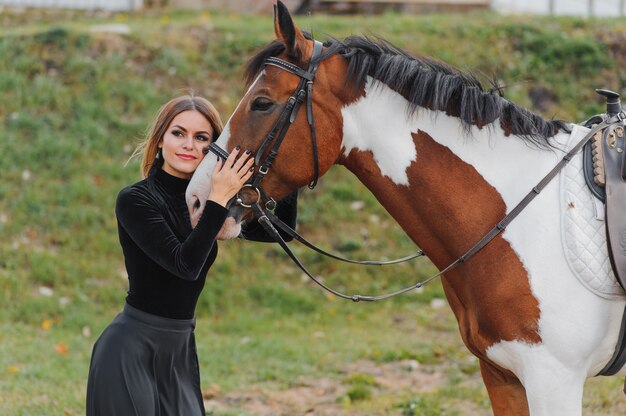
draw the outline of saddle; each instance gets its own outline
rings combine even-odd
[[[593,195],[605,203],[605,216],[606,240],[611,266],[618,282],[626,290],[626,113],[622,111],[618,93],[606,90],[595,90],[606,98],[607,106],[607,113],[603,115],[597,115],[585,122],[585,126],[590,128],[609,120],[607,125],[596,133],[583,148],[583,164],[585,180]],[[620,331],[617,344],[611,359],[597,375],[614,375],[626,364],[626,308],[622,318]],[[623,390],[626,395],[626,379]]]
[[[606,90],[596,91],[607,98],[607,114],[594,116],[585,123],[585,127],[592,127],[602,122],[608,118],[617,116],[618,121],[610,124],[596,133],[585,146],[583,150],[583,163],[586,183],[593,194],[604,203],[605,209],[607,243],[612,269],[620,285],[626,290],[626,123],[622,116],[619,94]]]

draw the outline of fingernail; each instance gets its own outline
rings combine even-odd
[[[221,157],[217,156],[217,160],[219,163],[220,158]]]
[[[241,148],[238,144],[235,149],[237,150],[241,150],[239,149]]]
[[[252,152],[250,150],[246,150],[245,152],[246,154],[250,154]]]
[[[252,167],[248,170],[251,172],[255,171],[254,170],[254,167]]]

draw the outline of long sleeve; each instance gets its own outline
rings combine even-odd
[[[297,217],[298,191],[296,191],[277,203],[275,211],[275,215],[291,228],[295,230]],[[262,242],[276,242],[270,235],[269,236],[261,225],[256,219],[249,223],[248,223],[242,231],[242,237],[247,240]],[[285,241],[291,241],[293,238],[279,229],[279,233]]]
[[[208,257],[216,237],[226,218],[227,209],[212,201],[207,201],[203,214],[196,228],[181,242],[165,219],[162,209],[153,196],[136,188],[130,187],[120,192],[116,205],[116,213],[119,224],[123,228],[133,241],[148,257],[170,273],[184,280],[193,281],[197,279]]]

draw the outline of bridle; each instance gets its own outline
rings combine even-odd
[[[245,208],[252,208],[266,232],[276,240],[297,265],[316,283],[335,295],[351,300],[371,300],[359,295],[348,296],[338,292],[326,286],[306,269],[289,248],[276,228],[280,228],[285,233],[315,251],[330,258],[348,263],[366,265],[388,265],[402,263],[424,255],[423,251],[394,260],[382,261],[362,261],[349,259],[326,251],[309,242],[281,220],[270,211],[275,208],[276,202],[261,189],[260,184],[267,174],[290,127],[297,115],[302,104],[306,102],[307,119],[311,136],[314,172],[313,180],[308,185],[311,190],[316,186],[319,176],[319,163],[317,139],[313,115],[313,96],[312,91],[315,74],[318,68],[323,46],[321,42],[313,40],[314,44],[312,53],[307,71],[291,63],[276,57],[269,57],[264,64],[274,66],[300,77],[298,85],[255,154],[255,165],[259,167],[254,176],[244,185],[235,198],[234,203]],[[213,142],[205,149],[205,154],[210,151],[225,160],[229,156],[228,152]],[[261,163],[261,158],[267,151],[267,155]]]
[[[260,183],[268,171],[288,130],[295,119],[302,104],[306,99],[307,119],[311,135],[314,169],[314,177],[309,186],[310,190],[316,186],[319,175],[319,164],[317,139],[313,116],[313,95],[312,91],[314,78],[319,65],[318,59],[322,51],[322,42],[314,41],[313,51],[307,71],[279,58],[271,57],[266,60],[264,64],[277,67],[300,77],[300,81],[295,91],[291,96],[276,122],[257,151],[255,158],[255,165],[259,166],[261,157],[272,142],[274,143],[260,168],[252,181],[252,186],[258,187]],[[274,139],[278,132],[278,136]]]
[[[264,193],[260,185],[277,155],[281,144],[289,128],[295,119],[302,104],[307,101],[307,118],[311,134],[313,150],[314,177],[308,188],[313,189],[317,183],[319,172],[318,152],[312,106],[312,89],[322,50],[322,43],[314,40],[313,52],[306,71],[291,63],[275,57],[270,57],[265,61],[265,65],[272,65],[300,77],[300,82],[268,134],[255,154],[255,165],[260,167],[256,173],[240,191],[235,199],[235,203],[243,207],[252,209],[268,235],[272,236],[299,268],[313,281],[325,290],[339,297],[357,302],[362,301],[375,301],[389,298],[421,287],[464,263],[477,253],[505,229],[522,211],[548,184],[585,144],[599,131],[613,123],[622,122],[626,119],[626,115],[622,112],[606,119],[591,129],[532,190],[507,214],[475,244],[461,256],[437,273],[412,285],[396,291],[378,296],[346,295],[327,286],[309,271],[305,267],[287,245],[277,228],[293,238],[319,253],[337,260],[355,264],[368,265],[387,265],[400,263],[425,255],[421,250],[415,254],[389,261],[360,261],[348,259],[328,252],[310,243],[270,211],[276,206],[275,201]],[[224,159],[228,158],[228,153],[214,142],[205,149],[205,153],[209,151]],[[255,195],[251,199],[247,198],[244,194],[251,192]],[[261,158],[269,147],[269,151],[262,163]]]
[[[246,208],[252,208],[254,204],[259,204],[265,198],[271,205],[276,203],[263,192],[259,185],[267,174],[290,127],[294,121],[302,105],[306,100],[307,118],[311,136],[313,155],[314,176],[309,186],[310,190],[316,186],[319,175],[319,163],[317,139],[313,115],[313,96],[312,91],[314,78],[319,65],[319,59],[323,46],[321,42],[314,40],[313,51],[306,71],[291,63],[276,57],[268,57],[263,64],[274,66],[298,76],[301,80],[293,93],[287,101],[285,106],[279,115],[273,126],[267,134],[254,156],[255,166],[260,166],[254,175],[242,189],[245,192],[251,191],[256,195],[252,200],[243,198],[240,193],[235,202]],[[205,154],[210,151],[221,157],[227,157],[228,153],[219,147],[216,143],[212,142],[205,150]],[[267,155],[261,163],[261,159],[267,151]]]

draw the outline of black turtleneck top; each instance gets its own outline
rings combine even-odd
[[[123,189],[118,196],[116,204],[119,238],[123,250],[129,281],[129,288],[126,300],[133,307],[152,314],[173,319],[189,319],[193,317],[196,304],[205,283],[207,272],[217,256],[218,249],[215,239],[227,216],[227,209],[212,201],[207,201],[202,215],[196,227],[192,229],[185,199],[185,193],[189,180],[175,177],[159,169],[148,178]],[[276,207],[276,214],[293,227],[296,221],[297,198],[290,198]],[[261,241],[271,241],[261,228],[244,232],[245,238]]]

